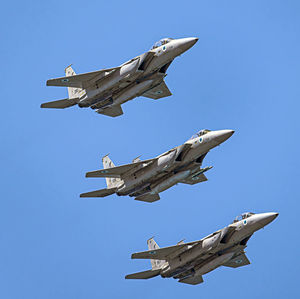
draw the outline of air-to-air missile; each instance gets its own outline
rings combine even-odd
[[[165,38],[156,43],[150,50],[132,59],[117,67],[76,75],[71,66],[68,66],[65,70],[66,77],[47,80],[47,86],[61,86],[68,87],[69,98],[65,99],[41,104],[41,108],[66,108],[78,104],[79,107],[90,107],[98,113],[113,117],[123,114],[121,106],[122,104],[139,96],[155,99],[166,97],[172,95],[164,81],[167,69],[175,58],[189,49],[197,42],[198,38],[185,38],[177,39]]]
[[[211,149],[219,145],[231,137],[234,132],[233,130],[221,130],[215,131],[205,130],[201,130],[182,145],[176,147],[152,159],[146,160],[134,159],[131,164],[119,166],[115,166],[108,156],[102,158],[104,169],[86,173],[86,177],[102,177],[106,178],[107,188],[81,194],[80,197],[104,197],[115,193],[120,196],[124,196],[128,195],[138,200],[148,202],[153,202],[160,199],[159,193],[179,183],[191,184],[191,185],[206,181],[207,179],[204,173],[213,167],[201,167],[204,158]]]
[[[152,237],[147,241],[149,250],[132,254],[132,259],[151,259],[152,270],[150,270],[127,275],[125,279],[148,279],[160,275],[164,278],[172,277],[182,283],[194,285],[199,284],[203,282],[202,274],[203,275],[221,266],[236,268],[250,264],[248,259],[245,254],[244,250],[247,246],[248,241],[254,232],[264,227],[275,219],[279,213],[266,213],[256,214],[247,212],[243,214],[235,219],[233,223],[228,226],[209,235],[201,240],[187,243],[181,241],[174,246],[160,248]]]

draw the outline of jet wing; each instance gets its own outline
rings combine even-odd
[[[88,197],[86,198],[95,197],[105,197],[114,194],[116,192],[117,188],[112,188],[108,189],[102,189],[93,191],[80,194],[80,197]]]
[[[200,243],[202,241],[196,241],[194,242],[186,243],[157,249],[140,252],[132,254],[131,258],[134,259],[152,259],[163,260],[167,260],[171,254],[173,259],[176,255],[176,251],[178,251],[178,254],[182,253],[183,251],[179,249],[183,249],[185,252],[184,247],[186,247],[186,251],[192,247],[189,246],[193,246]]]
[[[105,69],[97,71],[70,76],[52,79],[47,80],[46,86],[55,86],[72,87],[85,88],[96,82],[98,80],[102,78],[107,72],[115,71],[120,68],[118,67],[115,68]]]
[[[241,252],[241,253],[234,257],[230,260],[224,264],[222,265],[225,266],[235,268],[251,264],[244,252]]]
[[[125,276],[125,279],[148,279],[156,276],[160,274],[161,269],[156,269],[158,270],[149,270],[141,272],[139,272],[131,274]]]
[[[192,276],[185,278],[179,280],[178,282],[194,285],[196,285],[204,282],[203,281],[202,275],[195,275],[193,276]]]
[[[112,117],[116,117],[122,115],[123,113],[123,111],[120,105],[115,106],[109,107],[96,111],[98,112],[97,113]]]
[[[67,108],[73,106],[77,104],[79,100],[79,98],[75,98],[71,99],[68,98],[66,99],[59,100],[48,102],[41,104],[41,108],[51,108],[62,109]]]
[[[171,96],[172,94],[168,88],[165,82],[163,81],[158,85],[156,86],[142,94],[142,96],[147,97],[153,99],[159,99],[165,97]]]
[[[145,160],[129,164],[123,165],[105,169],[88,172],[86,173],[86,177],[112,177],[119,178],[123,176],[126,173],[136,167],[142,164],[148,164],[154,161],[155,159],[156,158],[153,159]]]
[[[182,181],[179,182],[182,183],[193,185],[201,182],[207,181],[207,177],[202,173],[202,174],[194,176],[193,175],[189,177]]]
[[[152,202],[160,200],[160,198],[159,194],[155,193],[156,194],[146,194],[148,193],[141,195],[135,198],[135,200],[147,202],[151,203]]]

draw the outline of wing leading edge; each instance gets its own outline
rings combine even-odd
[[[237,255],[230,260],[224,264],[222,265],[228,267],[237,268],[242,266],[249,265],[250,263],[250,262],[245,253],[246,252],[241,252],[241,253]]]

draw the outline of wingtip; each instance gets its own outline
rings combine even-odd
[[[90,197],[86,195],[89,193],[81,193],[79,197],[82,198],[88,198]]]

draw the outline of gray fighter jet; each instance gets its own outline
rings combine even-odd
[[[194,285],[202,283],[203,281],[202,275],[222,266],[235,268],[251,264],[245,254],[244,250],[247,246],[247,243],[253,233],[262,228],[274,220],[278,215],[278,213],[263,213],[259,214],[249,213],[245,213],[235,219],[233,223],[228,226],[209,235],[201,240],[187,243],[181,241],[174,246],[160,248],[152,237],[147,241],[149,250],[132,254],[131,259],[151,259],[152,270],[150,270],[127,275],[125,279],[146,279],[161,275],[163,278],[168,277],[172,277],[182,283]]]
[[[79,107],[90,107],[98,113],[113,117],[124,114],[120,105],[139,96],[147,97],[153,99],[158,99],[172,95],[164,81],[167,69],[175,58],[189,49],[197,42],[198,38],[185,38],[177,39],[165,38],[154,44],[151,50],[134,58],[115,68],[105,69],[93,72],[76,75],[71,66],[68,66],[65,70],[66,77],[47,80],[47,86],[61,86],[68,87],[69,98],[41,104],[41,108],[66,108],[78,104]]]
[[[107,189],[103,189],[81,194],[80,197],[104,197],[115,193],[120,196],[128,195],[133,197],[137,200],[148,202],[153,202],[160,199],[159,193],[169,188],[178,183],[193,184],[199,183],[208,180],[203,173],[212,168],[212,167],[201,168],[203,160],[207,153],[213,148],[219,145],[232,136],[234,130],[219,130],[217,131],[203,130],[193,136],[182,145],[176,147],[152,159],[141,161],[138,157],[130,164],[115,167],[115,166],[108,156],[102,158],[104,169],[86,173],[86,177],[106,177]]]

